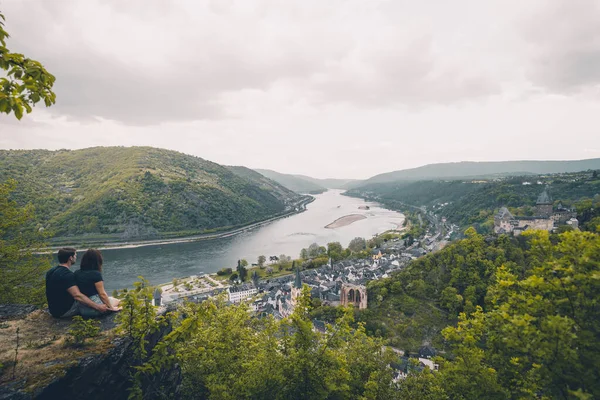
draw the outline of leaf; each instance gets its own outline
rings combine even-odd
[[[23,110],[22,106],[18,103],[15,103],[13,106],[13,110],[16,118],[20,121],[23,115]]]

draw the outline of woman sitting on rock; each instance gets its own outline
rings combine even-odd
[[[109,297],[105,291],[102,274],[103,257],[100,251],[95,249],[88,249],[82,257],[79,270],[75,272],[75,279],[80,291],[87,296],[93,301],[99,304],[103,303],[108,307],[108,311],[120,311],[119,300]],[[79,304],[80,314],[85,317],[97,317],[103,314],[85,305]]]

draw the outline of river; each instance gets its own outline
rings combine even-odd
[[[232,237],[192,242],[106,250],[102,251],[104,258],[103,274],[107,291],[131,286],[138,276],[142,275],[152,284],[164,283],[176,278],[207,273],[213,273],[224,267],[236,268],[238,259],[246,258],[249,263],[255,263],[259,255],[270,256],[284,254],[297,258],[301,249],[315,242],[324,246],[329,242],[338,241],[345,247],[356,236],[369,238],[378,233],[395,228],[403,222],[404,218],[402,214],[381,207],[377,204],[341,195],[342,190],[330,190],[316,197],[315,201],[309,204],[306,211],[273,222],[267,225],[251,229]],[[367,217],[349,225],[332,229],[324,227],[339,218],[350,214],[359,214]],[[369,210],[359,209],[360,206],[370,206]]]

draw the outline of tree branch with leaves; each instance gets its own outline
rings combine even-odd
[[[11,52],[6,46],[6,41],[10,36],[4,28],[5,16],[0,12],[0,69],[5,71],[6,77],[0,77],[0,113],[10,114],[12,112],[19,121],[23,116],[23,112],[32,113],[32,107],[42,100],[47,108],[55,103],[56,96],[52,89],[56,78],[47,71],[41,63],[26,57],[22,54]]]

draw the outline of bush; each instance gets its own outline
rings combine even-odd
[[[223,268],[217,272],[217,275],[220,276],[224,276],[232,274],[232,268]]]
[[[85,346],[85,339],[92,338],[98,336],[100,329],[100,321],[92,319],[86,320],[79,316],[74,316],[73,319],[73,323],[70,330],[67,333],[71,336],[68,340],[72,345],[77,346]]]

